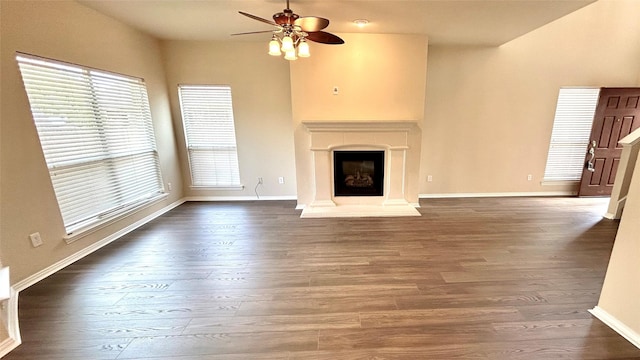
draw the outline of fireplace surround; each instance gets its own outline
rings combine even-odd
[[[300,180],[307,182],[312,191],[312,199],[303,205],[302,217],[350,217],[373,216],[419,216],[417,197],[417,182],[420,146],[420,130],[415,121],[306,121],[302,123],[308,134],[308,145],[311,172],[308,177]],[[381,195],[364,194],[355,196],[336,195],[334,154],[341,152],[354,153],[373,152],[382,153],[383,181],[381,185]]]

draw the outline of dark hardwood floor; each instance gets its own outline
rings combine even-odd
[[[198,359],[318,360],[357,359],[640,359],[640,350],[586,312],[596,306],[618,223],[603,218],[608,199],[548,198],[485,198],[481,199],[422,199],[421,217],[393,218],[301,219],[292,202],[187,203],[21,293],[19,305],[23,343],[5,360]]]

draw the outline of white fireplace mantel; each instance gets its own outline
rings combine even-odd
[[[312,177],[313,199],[303,210],[301,217],[352,217],[375,216],[421,216],[415,208],[416,204],[412,204],[407,200],[406,189],[408,181],[407,172],[407,153],[412,150],[409,139],[409,133],[418,130],[418,121],[303,121],[310,137],[309,150],[312,154]],[[350,197],[334,196],[333,173],[333,150],[385,150],[384,196],[362,196]]]
[[[309,132],[369,132],[392,131],[398,131],[407,132],[415,129],[418,125],[418,121],[381,121],[334,121],[322,121],[317,120],[313,121],[304,121],[302,122]]]

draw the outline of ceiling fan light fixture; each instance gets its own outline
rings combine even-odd
[[[281,55],[280,44],[275,34],[274,34],[270,42],[269,43],[269,55],[274,56],[279,56]]]
[[[303,38],[298,45],[298,56],[301,57],[310,57],[309,45]]]
[[[330,23],[329,19],[315,16],[307,16],[301,17],[293,12],[289,7],[289,0],[286,0],[286,8],[281,12],[274,14],[271,20],[254,15],[245,12],[239,11],[240,14],[252,19],[275,27],[275,30],[268,30],[237,33],[230,35],[245,35],[263,33],[272,33],[272,37],[269,42],[268,54],[272,56],[281,56],[283,52],[286,60],[295,60],[299,57],[303,58],[310,57],[310,47],[306,40],[324,44],[344,44],[344,40],[337,36],[329,32],[323,31]]]
[[[287,35],[282,38],[282,44],[281,51],[287,53],[287,52],[295,50],[293,39],[288,35]]]

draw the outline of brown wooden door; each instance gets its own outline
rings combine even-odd
[[[602,88],[600,94],[594,117],[594,119],[579,191],[579,196],[607,196],[611,194],[622,150],[618,142],[634,130],[640,127],[640,88]]]

